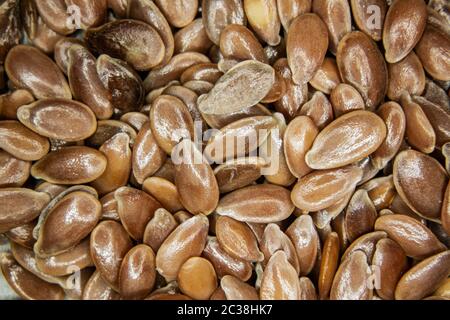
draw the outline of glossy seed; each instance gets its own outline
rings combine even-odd
[[[386,215],[378,218],[375,224],[375,230],[379,230],[384,231],[388,234],[390,238],[397,242],[402,248],[407,256],[419,259],[423,259],[440,252],[444,251],[445,247],[428,228],[416,220],[405,215],[397,214],[392,215]]]
[[[132,248],[124,257],[119,272],[119,289],[121,297],[128,300],[141,299],[145,298],[151,291],[154,285],[156,276],[155,261],[155,255],[152,249],[144,244],[140,244]]]
[[[225,296],[227,300],[259,300],[258,294],[255,288],[237,278],[230,275],[225,275],[220,282],[220,286],[224,292]]]
[[[331,232],[328,236],[323,246],[322,257],[321,261],[319,277],[318,282],[318,286],[319,296],[322,301],[328,298],[331,288],[333,279],[337,270],[339,261],[339,240],[338,236],[336,232]]]
[[[345,212],[345,226],[348,238],[351,243],[360,236],[367,233],[372,231],[376,220],[378,215],[375,207],[366,190],[361,189],[356,191],[350,200]]]
[[[256,37],[247,27],[237,24],[233,24],[227,26],[222,32],[220,36],[220,49],[225,59],[233,59],[241,61],[246,60],[257,60],[264,63],[267,63],[267,58],[262,46]]]
[[[312,147],[305,156],[305,160],[308,166],[314,169],[324,169],[337,168],[360,160],[374,152],[383,142],[386,136],[386,126],[380,117],[370,112],[357,110],[346,114],[335,120],[322,130],[316,138]]]
[[[218,206],[215,211],[221,215],[228,216],[239,221],[261,223],[279,222],[287,218],[294,211],[294,206],[290,199],[290,194],[289,190],[279,186],[268,184],[250,186],[236,190],[228,194],[221,198]]]
[[[335,60],[326,56],[322,64],[316,72],[313,77],[310,81],[311,86],[318,90],[319,90],[326,94],[330,94],[333,89],[341,82],[339,71]]]
[[[103,279],[99,271],[95,271],[86,284],[83,291],[82,300],[120,300],[120,295],[110,287],[108,283]]]
[[[331,122],[333,121],[334,117],[332,105],[325,94],[319,91],[316,91],[308,102],[307,102],[302,106],[298,115],[307,116],[312,119],[317,128],[321,130]]]
[[[450,189],[449,184],[446,189],[446,192],[444,196],[443,203],[441,211],[441,220],[443,229],[448,233],[446,234],[450,234]]]
[[[278,45],[281,40],[279,33],[281,28],[281,24],[278,16],[276,0],[243,0],[244,10],[250,25],[257,35],[265,42],[270,45]]]
[[[416,213],[428,219],[438,219],[440,215],[440,209],[442,205],[444,195],[448,180],[448,176],[444,168],[435,159],[414,150],[409,150],[399,153],[395,159],[393,172],[394,182],[397,191],[404,202]],[[417,173],[411,176],[411,172]]]
[[[365,105],[364,100],[356,89],[350,85],[342,83],[336,86],[331,92],[330,101],[333,107],[334,114],[336,118],[346,113],[356,110],[365,110]]]
[[[172,214],[163,208],[158,208],[154,213],[153,217],[148,223],[145,228],[143,238],[143,243],[149,245],[156,253],[164,241],[178,225],[178,223],[175,219]]]
[[[209,298],[217,287],[217,279],[215,271],[212,264],[207,259],[199,257],[191,257],[185,262],[184,262],[179,271],[178,276],[178,281],[181,292],[190,297],[197,300],[205,300]]]
[[[277,0],[277,7],[280,20],[283,27],[286,32],[289,30],[290,25],[295,18],[304,13],[307,13],[311,11],[312,4],[312,0]]]
[[[207,34],[203,23],[201,17],[193,21],[183,28],[178,31],[174,36],[175,53],[188,52],[190,51],[202,53],[207,53],[209,49],[213,44],[209,38]]]
[[[164,208],[173,213],[184,209],[183,205],[181,204],[177,188],[173,183],[163,178],[157,177],[150,177],[143,181],[143,190],[153,196],[156,200],[160,202]]]
[[[382,39],[383,27],[387,10],[387,4],[385,0],[350,0],[353,18],[355,22],[359,29],[371,37],[375,41],[379,41]]]
[[[411,52],[403,59],[396,63],[388,64],[388,71],[389,75],[387,95],[391,100],[399,100],[403,92],[405,92],[411,95],[421,95],[425,88],[425,73],[421,62],[415,53]]]
[[[0,173],[0,188],[11,187],[21,187],[25,183],[29,176],[31,166],[31,162],[18,159],[8,153],[4,151],[0,150],[0,167],[3,169]]]
[[[293,20],[289,28],[286,40],[286,45],[287,57],[292,73],[292,78],[295,83],[299,85],[309,82],[323,63],[328,46],[328,35],[327,28],[325,24],[318,15],[307,13],[301,15]]]

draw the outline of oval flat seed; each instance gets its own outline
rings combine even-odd
[[[360,189],[355,192],[350,200],[345,212],[345,216],[344,221],[347,234],[349,241],[352,242],[360,236],[372,231],[376,220],[378,216],[377,211],[375,207],[366,190]]]
[[[242,281],[237,278],[230,275],[225,275],[220,282],[220,286],[224,292],[225,296],[227,300],[259,300],[258,294],[255,288],[248,284]]]
[[[185,209],[184,208],[180,201],[178,191],[175,185],[171,182],[163,178],[157,177],[150,177],[144,180],[143,186],[143,190],[153,196],[156,200],[160,202],[164,208],[173,213]]]
[[[71,249],[70,250],[60,254],[43,258],[36,256],[36,263],[39,270],[46,274],[54,276],[63,276],[71,274],[74,272],[74,269],[81,270],[87,267],[93,266],[92,259],[90,255],[90,249],[89,238],[87,238]]]
[[[93,181],[101,176],[105,170],[107,165],[107,158],[100,152],[92,148],[81,146],[68,147],[49,153],[33,165],[31,169],[31,175],[36,178],[45,180],[52,183],[59,184],[81,184]],[[64,168],[71,168],[71,170],[67,170]]]
[[[338,236],[336,232],[331,232],[327,237],[325,242],[323,246],[321,257],[320,271],[318,281],[318,286],[319,296],[321,300],[327,299],[331,290],[332,282],[339,264],[339,240]]]
[[[292,78],[295,83],[299,85],[309,82],[323,63],[328,46],[328,34],[327,27],[318,15],[307,13],[299,16],[293,20],[289,28],[286,40],[286,49],[288,62],[292,72]]]
[[[181,267],[189,258],[201,255],[206,243],[209,225],[208,219],[204,215],[200,214],[187,220],[178,226],[163,242],[156,255],[156,265],[158,273],[164,277],[168,282],[176,279]]]
[[[265,42],[270,45],[278,45],[281,40],[279,34],[281,26],[277,11],[276,0],[243,0],[244,10],[249,23],[252,28],[259,37]]]
[[[261,250],[264,255],[264,264],[267,264],[270,258],[276,251],[280,250],[284,251],[288,260],[290,264],[294,267],[298,274],[300,273],[300,269],[299,260],[297,256],[296,249],[293,244],[289,237],[282,231],[278,225],[272,223],[265,226],[263,237],[259,243]]]
[[[179,141],[184,138],[193,139],[194,135],[194,123],[187,107],[181,100],[175,97],[167,95],[161,95],[153,102],[150,114],[150,124],[152,132],[158,144],[166,153],[171,154],[172,150]]]
[[[155,254],[151,248],[143,244],[139,244],[131,249],[125,256],[122,261],[119,273],[119,289],[121,297],[128,300],[143,299],[150,293],[154,286],[156,277],[155,260]]]
[[[309,84],[316,89],[321,91],[326,94],[330,94],[333,89],[341,82],[339,71],[335,59],[327,57],[325,57],[323,62],[310,81]]]
[[[5,233],[4,233],[7,238],[11,241],[20,245],[27,248],[32,249],[34,244],[36,241],[33,237],[33,230],[35,227],[37,222],[38,221],[34,220],[32,221],[27,223],[11,229]]]
[[[183,72],[190,67],[196,64],[203,63],[207,63],[211,62],[208,57],[203,54],[195,52],[183,52],[185,53],[180,53],[172,57],[172,59],[166,64],[162,66],[152,69],[144,81],[144,87],[147,93],[153,89],[160,88],[168,84],[172,81],[179,79]]]
[[[388,175],[390,176],[375,178],[361,186],[361,188],[367,190],[368,194],[374,205],[377,211],[379,211],[383,209],[387,209],[391,204],[396,194],[395,188],[392,175]]]
[[[386,136],[386,126],[380,117],[368,111],[357,110],[344,115],[335,120],[320,132],[316,138],[312,147],[308,152],[305,157],[306,164],[313,169],[328,169],[341,167],[355,162],[362,159],[375,151],[383,142]]]
[[[60,99],[47,99],[45,100],[40,100],[31,104],[20,107],[17,111],[17,116],[20,122],[35,132],[45,137],[67,141],[79,141],[85,139],[94,134],[97,125],[95,116],[89,107],[81,103],[72,100]]]
[[[420,60],[414,52],[410,52],[403,60],[393,64],[388,64],[388,71],[389,75],[387,95],[391,100],[399,100],[403,92],[406,92],[411,95],[421,95],[425,88],[425,73]]]
[[[324,93],[316,91],[308,102],[305,103],[300,110],[299,115],[307,116],[312,119],[317,128],[321,130],[332,121],[333,121],[334,117],[332,105]]]
[[[343,168],[326,170],[315,171],[301,178],[297,183],[292,190],[291,197],[292,201],[297,208],[307,211],[316,211],[328,208],[340,200],[356,187],[362,176],[362,170],[355,166],[348,166]]]
[[[15,87],[26,89],[30,91],[37,99],[54,98],[62,98],[71,99],[72,95],[68,84],[63,74],[52,60],[40,51],[32,46],[18,45],[9,51],[5,61],[5,69],[9,79],[11,80]]]
[[[299,279],[300,291],[300,296],[299,300],[317,300],[317,295],[316,290],[314,286],[314,283],[307,277],[302,277]]]
[[[146,122],[148,121],[148,117],[142,113],[138,112],[135,112],[131,111],[133,112],[128,112],[122,115],[120,119],[122,122],[126,123],[131,126],[131,127],[137,131],[139,131],[145,123]]]
[[[142,21],[148,24],[156,30],[160,36],[164,45],[165,51],[164,57],[160,64],[160,65],[164,65],[169,62],[174,52],[174,40],[171,28],[166,18],[156,4],[150,0],[129,0],[131,1],[118,0],[124,2],[123,6],[125,11],[127,12],[128,18]],[[107,1],[111,3],[111,0]]]
[[[207,53],[209,49],[213,44],[209,38],[207,34],[203,23],[201,17],[193,21],[177,32],[174,36],[175,53],[187,52],[191,51],[192,52]]]
[[[376,113],[383,119],[386,125],[387,131],[385,139],[378,149],[371,154],[372,162],[377,169],[382,169],[392,160],[399,150],[403,142],[406,128],[406,118],[403,110],[400,105],[395,102],[387,102],[380,106]]]
[[[247,23],[242,0],[202,0],[202,18],[207,34],[211,41],[219,46],[220,36],[223,30],[228,25],[235,24],[245,25]]]
[[[211,63],[204,63],[198,64],[192,66],[184,71],[180,78],[180,82],[184,84],[189,81],[196,80],[206,81],[211,83],[215,83],[224,74],[217,68],[217,64]],[[171,89],[173,87],[169,87],[166,91]],[[182,96],[179,98],[183,100]]]
[[[130,138],[130,145],[133,145],[136,139],[136,131],[131,126],[124,122],[117,120],[98,120],[97,123],[97,128],[96,132],[92,136],[87,139],[86,143],[93,147],[98,148],[108,140],[118,133],[124,132],[128,134]]]
[[[84,46],[84,42],[78,38],[64,37],[56,42],[54,49],[54,59],[59,68],[63,71],[63,73],[67,75],[68,73],[69,59],[68,52],[71,46],[77,44],[75,45],[79,45]]]
[[[118,133],[102,145],[99,149],[107,158],[107,165],[103,174],[97,179],[90,184],[98,191],[98,193],[101,195],[111,192],[118,188],[127,184],[131,169],[131,151],[129,147],[130,139],[126,133]]]
[[[201,113],[201,116],[209,126],[216,129],[220,129],[234,122],[248,117],[257,116],[267,116],[271,115],[271,111],[268,108],[261,104],[257,104],[247,108],[245,108],[239,111],[219,115],[211,114]],[[203,98],[201,97],[198,99],[200,100]]]
[[[402,199],[414,212],[427,219],[435,220],[439,218],[444,195],[448,180],[448,176],[445,170],[438,161],[431,157],[413,150],[408,150],[400,152],[395,159],[393,171],[394,183],[397,191]],[[411,172],[417,173],[412,175]]]
[[[312,7],[312,11],[320,17],[326,25],[328,29],[329,41],[329,48],[332,53],[336,54],[338,44],[344,35],[352,30],[351,19],[352,17],[349,3],[345,0],[314,0]]]
[[[318,252],[318,247],[320,251],[319,237],[312,220],[310,216],[306,215],[302,215],[295,220],[286,230],[286,235],[291,239],[296,251],[299,263],[300,275],[308,275],[312,270],[316,262],[316,260],[320,252]]]
[[[314,140],[319,132],[318,128],[310,118],[306,116],[298,116],[289,123],[284,134],[284,152],[287,164],[291,172],[295,177],[300,178],[309,173],[312,169],[306,164],[305,159],[306,154],[313,144]]]
[[[2,150],[0,150],[0,166],[2,169],[0,172],[0,188],[11,187],[20,187],[25,184],[30,175],[31,161],[24,161],[17,158]]]
[[[95,52],[102,54],[107,54],[113,57],[125,60],[135,69],[141,71],[146,71],[156,66],[162,62],[165,54],[165,49],[164,44],[161,38],[154,28],[147,24],[136,20],[117,20],[103,25],[97,28],[91,28],[85,32],[84,39],[88,46]]]
[[[0,188],[0,233],[2,233],[19,226],[32,221],[36,218],[50,201],[50,196],[43,192],[38,192],[24,188]]]
[[[379,230],[384,231],[388,234],[390,238],[397,242],[402,248],[407,256],[417,259],[423,259],[440,252],[444,251],[446,248],[427,227],[416,220],[405,215],[397,214],[392,215],[386,215],[378,218],[375,224],[375,230]]]
[[[383,31],[383,44],[386,52],[385,55],[387,62],[394,63],[399,61],[408,55],[420,39],[426,26],[427,14],[426,3],[422,0],[414,0],[410,1],[406,0],[395,0],[389,8],[386,15]]]
[[[396,300],[414,300],[421,299],[434,292],[439,286],[450,274],[450,251],[448,250],[430,257],[420,262],[406,272],[400,280],[396,288],[395,295]]]
[[[47,212],[40,217],[40,221],[38,227],[38,235],[36,244],[34,246],[34,250],[37,256],[44,258],[62,253],[67,251],[74,247],[92,231],[101,217],[101,205],[95,196],[83,190],[69,192],[66,195],[62,194],[51,203]]]
[[[178,274],[178,282],[181,292],[190,297],[197,300],[207,300],[212,294],[217,287],[217,277],[212,264],[206,259],[199,257],[190,257],[181,267]]]
[[[380,240],[388,237],[387,233],[383,231],[373,231],[375,232],[368,233],[360,237],[353,242],[345,251],[342,256],[341,260],[343,261],[352,254],[356,251],[363,251],[367,256],[369,261],[373,260],[373,256],[376,249],[376,245]]]
[[[215,114],[220,115],[239,111],[259,103],[268,93],[275,81],[275,73],[272,67],[258,61],[250,60],[239,63],[222,76],[216,83],[214,87],[203,99],[199,99],[198,105],[200,112],[207,114]]]
[[[280,250],[275,253],[270,259],[263,273],[259,295],[261,300],[298,300],[300,296],[300,287],[298,275],[296,271],[288,261],[285,253]]]
[[[406,255],[400,246],[395,241],[388,239],[382,239],[377,243],[372,262],[372,264],[379,267],[380,282],[379,286],[376,290],[377,295],[386,300],[393,300],[396,286],[402,275],[406,270],[408,266]]]
[[[181,28],[187,25],[192,21],[193,21],[197,13],[198,7],[198,0],[155,0],[155,2],[158,6],[171,25],[177,28]]]
[[[278,222],[287,218],[294,210],[294,206],[290,199],[290,194],[289,190],[279,186],[268,184],[249,186],[232,192],[221,198],[215,211],[220,215],[228,216],[239,221],[247,222],[264,223]]]
[[[45,138],[35,133],[17,121],[11,120],[7,120],[3,121],[0,121],[0,148],[17,158],[26,161],[35,161],[40,159],[48,153],[50,146],[49,141]]]
[[[353,18],[355,22],[359,29],[371,37],[375,41],[380,41],[382,38],[383,27],[387,10],[387,4],[385,0],[350,0]],[[379,15],[374,16],[375,11]],[[375,17],[378,20],[374,20]]]
[[[312,4],[312,0],[277,0],[277,7],[280,20],[283,27],[286,32],[288,31],[290,25],[294,19],[302,14],[307,13],[311,11]]]
[[[341,78],[344,82],[351,85],[358,90],[366,103],[366,107],[370,110],[374,110],[382,101],[385,95],[387,89],[388,77],[387,67],[382,55],[375,43],[370,37],[363,33],[358,31],[354,31],[345,35],[343,39],[339,42],[336,58]]]
[[[144,123],[137,136],[132,152],[132,168],[133,176],[138,183],[143,183],[146,178],[154,174],[163,165],[165,158],[165,153],[158,145],[154,136],[151,130],[150,121]]]
[[[98,224],[92,232],[90,238],[90,248],[92,259],[100,275],[107,283],[107,285],[103,284],[100,280],[95,281],[95,277],[93,281],[97,282],[93,289],[92,295],[104,295],[100,293],[96,286],[100,286],[109,297],[113,293],[109,291],[108,287],[111,286],[115,291],[119,291],[119,273],[122,261],[127,253],[132,247],[132,241],[126,231],[120,223],[113,221],[103,221]]]
[[[264,259],[263,253],[259,250],[257,241],[252,231],[245,223],[238,221],[226,216],[220,216],[216,223],[216,233],[217,239],[221,247],[229,254],[237,258],[252,262],[261,261]]]
[[[0,264],[3,275],[8,283],[14,290],[18,294],[24,299],[31,300],[60,300],[64,299],[64,291],[57,285],[48,283],[34,275],[17,264],[17,263],[10,253],[3,253],[0,257]]]
[[[120,295],[109,286],[107,282],[103,279],[99,271],[95,271],[86,284],[83,291],[82,300],[120,300]]]
[[[195,215],[201,213],[207,215],[211,213],[217,206],[219,199],[219,190],[215,176],[211,168],[193,142],[185,139],[177,147],[179,151],[174,151],[176,156],[171,158],[176,159],[175,168],[175,182],[180,198],[182,205],[191,213]],[[175,152],[181,152],[181,154]]]
[[[132,238],[139,241],[143,238],[145,228],[147,224],[152,218],[156,209],[163,207],[157,200],[143,191],[125,186],[116,190],[114,196],[117,202],[117,211],[123,226]]]
[[[235,277],[243,281],[248,281],[252,274],[252,266],[251,262],[241,259],[236,258],[227,253],[220,245],[216,237],[210,237],[207,242],[202,254],[202,255],[212,263],[217,274],[218,278],[222,278],[228,275]]]
[[[149,245],[156,253],[164,241],[178,225],[178,223],[172,215],[172,214],[163,208],[160,208],[155,211],[152,219],[148,223],[145,228],[143,238],[143,243]]]
[[[32,94],[28,90],[22,89],[18,89],[12,92],[0,95],[0,114],[4,119],[13,120],[17,120],[17,110],[20,106],[32,103],[35,100]]]
[[[220,49],[225,59],[232,59],[240,61],[249,60],[256,60],[267,64],[267,57],[261,44],[252,32],[247,27],[236,24],[231,24],[224,28],[220,36]]]
[[[226,193],[246,186],[257,180],[261,175],[261,170],[267,166],[267,162],[262,158],[258,157],[244,157],[246,158],[241,158],[230,160],[218,166],[213,170],[218,184],[219,190],[222,193]]]
[[[364,100],[356,89],[350,85],[342,83],[336,86],[331,92],[330,101],[333,107],[334,114],[336,118],[346,113],[356,110],[365,110],[365,105]]]
[[[438,80],[449,81],[450,65],[447,53],[448,53],[450,46],[449,36],[442,31],[428,23],[420,40],[415,49],[418,56],[422,62],[423,66],[428,73]]]
[[[429,120],[419,104],[413,101],[410,96],[403,95],[401,99],[401,103],[406,117],[406,137],[408,142],[411,146],[424,153],[430,153],[434,150],[436,143],[436,134]]]
[[[369,288],[369,284],[370,280],[367,271],[369,267],[367,260],[367,256],[361,251],[356,251],[343,260],[336,273],[331,290],[330,297],[331,300],[370,300],[372,297],[372,289]]]
[[[113,113],[112,95],[110,91],[106,88],[101,80],[96,67],[96,57],[88,51],[88,49],[80,45],[72,45],[68,51],[68,76],[69,82],[74,98],[84,103],[92,109],[98,119],[107,119],[111,117]]]

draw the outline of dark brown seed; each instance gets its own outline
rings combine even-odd
[[[81,40],[77,38],[68,37],[64,37],[56,42],[54,49],[54,59],[56,63],[63,72],[67,75],[68,73],[69,60],[69,56],[68,54],[69,50],[72,45],[78,45],[85,46],[84,42]],[[28,1],[31,2],[33,1]]]
[[[28,90],[20,89],[15,90],[15,91],[1,95],[0,96],[0,114],[4,119],[11,120],[17,120],[17,109],[22,106],[31,103],[35,100],[32,94]]]
[[[86,144],[94,147],[98,148],[102,145],[108,140],[118,133],[124,132],[129,135],[130,139],[130,145],[134,144],[136,137],[136,131],[131,126],[124,122],[116,120],[98,120],[97,123],[97,128],[96,132],[92,136],[87,139]]]
[[[27,180],[30,174],[31,162],[18,159],[8,153],[4,151],[0,150],[0,166],[2,169],[0,172],[0,188],[11,187],[21,187]]]
[[[344,218],[346,231],[349,241],[352,242],[362,235],[373,231],[373,228],[378,215],[375,207],[366,190],[360,189],[355,192],[350,201],[346,209]]]
[[[27,248],[32,249],[34,244],[36,241],[33,237],[33,230],[38,222],[35,220],[32,221],[27,223],[11,229],[5,233],[5,235],[9,240],[22,246]]]

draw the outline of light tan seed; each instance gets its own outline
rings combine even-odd
[[[99,286],[106,292],[107,296],[114,297],[109,289],[103,289],[105,287],[111,286],[115,291],[119,291],[119,273],[122,261],[127,253],[132,247],[132,242],[128,234],[119,222],[112,221],[104,221],[99,223],[92,232],[90,238],[90,248],[92,259],[101,276],[107,283],[106,285],[100,282],[92,286],[93,294],[104,296],[104,293],[100,293],[96,287]],[[99,282],[100,280],[94,281]]]
[[[77,38],[67,37],[63,37],[57,41],[54,47],[54,59],[59,68],[67,75],[68,72],[69,58],[68,52],[71,46],[76,44],[77,45],[85,46],[84,42],[81,40]]]
[[[380,106],[376,113],[384,120],[387,130],[386,138],[377,150],[372,153],[372,162],[377,169],[382,169],[392,160],[399,150],[402,144],[406,128],[406,119],[405,114],[400,105],[394,102],[387,102]]]
[[[278,16],[277,9],[276,0],[243,0],[244,10],[250,25],[257,35],[266,43],[273,46],[279,44],[281,40],[279,33],[281,28],[281,24]]]
[[[342,81],[351,85],[359,91],[365,102],[368,109],[373,110],[382,102],[387,90],[388,75],[386,63],[381,53],[375,43],[370,37],[363,33],[358,31],[354,31],[345,35],[343,39],[339,42],[336,59]]]
[[[31,46],[19,45],[9,51],[5,61],[5,69],[8,77],[16,87],[29,90],[37,99],[54,98],[64,98],[71,99],[72,95],[68,84],[63,74],[54,62],[39,50]]]
[[[297,254],[300,270],[300,275],[308,275],[312,270],[318,256],[318,247],[320,251],[319,242],[319,237],[311,217],[307,215],[303,215],[299,217],[287,228],[286,233],[291,240],[295,248]]]
[[[339,261],[339,240],[338,236],[336,232],[331,232],[327,237],[322,249],[320,271],[318,280],[318,284],[319,296],[322,301],[328,298],[331,288],[333,279],[337,270]]]
[[[200,214],[187,220],[178,226],[161,245],[156,255],[156,265],[158,273],[162,275],[168,282],[176,279],[180,269],[187,260],[192,257],[200,256],[204,248],[206,243],[209,224],[208,220],[204,215]]]
[[[0,188],[11,187],[21,187],[27,180],[30,174],[31,162],[18,159],[17,158],[2,150],[0,150],[0,166],[2,169],[0,172]]]
[[[224,292],[225,296],[227,300],[259,300],[258,294],[255,288],[239,279],[230,275],[225,275],[220,282],[220,286]]]
[[[44,192],[50,195],[51,198],[53,199],[64,191],[68,189],[68,187],[63,185],[59,185],[46,182],[41,182],[35,189],[35,191],[42,192]]]
[[[210,127],[216,129],[220,129],[234,122],[248,117],[259,116],[268,116],[272,114],[270,110],[262,104],[256,104],[256,105],[243,109],[239,111],[219,115],[202,113],[201,116]],[[201,100],[202,98],[198,99]]]
[[[148,223],[145,228],[143,238],[143,243],[149,245],[156,253],[164,241],[178,225],[178,223],[172,215],[172,214],[163,208],[160,208],[155,211],[152,219]]]
[[[171,25],[177,28],[181,28],[184,27],[194,20],[197,13],[198,7],[198,0],[155,0],[155,2],[158,6]]]
[[[339,42],[345,34],[349,33],[352,29],[351,20],[352,16],[351,15],[350,4],[345,0],[314,0],[312,7],[312,11],[320,17],[326,25],[328,29],[329,41],[329,48],[332,53],[336,54],[337,47]]]
[[[120,295],[110,287],[108,283],[103,279],[99,271],[95,271],[86,284],[83,291],[82,300],[120,300]]]
[[[397,191],[404,202],[415,212],[421,216],[428,219],[434,220],[439,218],[444,195],[448,180],[448,176],[445,170],[438,161],[431,157],[413,150],[409,150],[399,153],[395,159],[393,171],[394,183]],[[416,174],[411,174],[413,172]]]
[[[376,248],[376,244],[382,239],[389,237],[387,233],[383,231],[375,231],[366,234],[360,237],[350,244],[343,254],[341,260],[343,261],[352,254],[357,251],[362,251],[367,255],[368,261],[372,261]]]
[[[71,249],[61,254],[56,255],[43,258],[36,256],[36,260],[37,268],[42,272],[49,275],[54,276],[63,276],[72,274],[76,270],[81,270],[87,267],[93,266],[93,262],[90,253],[90,249],[89,238],[87,238],[81,242],[77,245]]]
[[[318,90],[319,90],[326,94],[330,94],[333,89],[341,82],[339,71],[335,59],[327,57],[326,56],[322,64],[316,72],[313,77],[310,81],[311,86]]]
[[[407,256],[417,259],[423,259],[440,252],[444,251],[445,247],[428,228],[416,220],[405,215],[397,214],[392,215],[386,215],[378,218],[375,224],[375,230],[379,230],[384,231],[388,234],[390,238],[397,242],[402,248]]]
[[[166,157],[164,151],[158,145],[152,132],[150,122],[144,123],[137,136],[132,152],[132,168],[133,176],[139,184],[143,183],[146,178],[152,175],[163,166]]]
[[[383,27],[387,10],[387,4],[385,0],[350,0],[353,18],[355,22],[359,29],[371,37],[375,41],[380,41],[382,38]],[[377,16],[373,15],[377,12]]]
[[[35,161],[40,159],[48,153],[50,146],[49,141],[45,138],[35,133],[17,121],[13,120],[0,121],[0,148],[17,158],[26,161]]]
[[[447,278],[450,273],[450,251],[448,250],[430,257],[420,262],[404,274],[397,285],[395,293],[395,298],[398,300],[411,300],[420,299],[429,295],[435,291],[443,281]]]
[[[303,105],[298,115],[307,116],[312,119],[317,128],[321,130],[331,122],[333,121],[334,117],[332,105],[324,93],[317,91],[313,95],[310,100]]]
[[[312,4],[312,0],[277,0],[277,5],[278,13],[281,23],[283,27],[286,32],[288,31],[290,25],[295,18],[302,14],[307,13],[311,11]]]
[[[299,279],[300,291],[300,295],[299,300],[317,300],[317,294],[315,286],[314,288],[314,283],[307,277],[302,277]]]
[[[185,139],[176,148],[180,148],[177,155],[179,163],[175,163],[175,184],[177,188],[181,203],[188,211],[195,215],[201,213],[207,215],[211,213],[217,206],[219,199],[219,190],[215,176],[213,171],[193,142]]]
[[[411,95],[421,95],[425,88],[425,73],[420,60],[414,52],[410,52],[405,58],[396,63],[388,64],[388,71],[389,75],[387,95],[391,100],[398,101],[403,93],[405,92]]]
[[[52,201],[47,208],[42,214],[35,232],[37,233],[37,241],[34,246],[34,250],[37,256],[44,258],[66,252],[74,247],[82,241],[94,228],[98,222],[101,216],[101,205],[96,196],[83,190],[75,190],[71,193],[70,189],[67,193],[63,193]]]
[[[427,14],[426,3],[422,0],[414,0],[410,1],[406,0],[395,0],[389,8],[386,15],[383,31],[383,44],[386,51],[385,56],[387,62],[392,63],[398,62],[408,55],[420,39],[426,26]]]
[[[316,138],[312,147],[306,154],[305,159],[308,166],[314,169],[328,169],[341,167],[345,165],[353,163],[366,157],[376,150],[383,142],[386,136],[386,126],[381,118],[373,113],[366,111],[358,110],[346,114],[336,119],[320,132]]]
[[[336,118],[346,113],[356,110],[365,110],[365,105],[364,101],[362,97],[356,89],[350,85],[342,83],[336,86],[331,92],[330,101],[333,107],[334,114]]]
[[[190,297],[197,300],[207,300],[212,294],[217,287],[217,277],[212,264],[206,259],[199,257],[190,257],[181,267],[178,274],[178,281],[181,292]]]
[[[114,196],[117,202],[117,211],[123,226],[132,238],[136,240],[141,241],[143,238],[145,227],[152,218],[156,209],[163,207],[157,200],[145,192],[140,190],[129,187],[122,187],[117,189]]]
[[[133,112],[128,112],[122,115],[120,119],[122,122],[126,123],[132,127],[134,128],[138,133],[148,119],[146,115],[139,112],[135,112],[131,111]]]
[[[362,176],[362,170],[355,166],[348,166],[343,168],[326,170],[315,171],[301,178],[292,190],[291,199],[297,208],[307,211],[316,211],[328,208],[347,195],[350,191],[354,189],[356,185],[360,180]]]
[[[327,27],[318,15],[307,13],[301,15],[293,20],[289,28],[286,40],[286,48],[289,65],[292,71],[292,78],[295,83],[299,85],[309,82],[323,63],[328,46],[328,36]]]
[[[229,254],[237,258],[252,262],[261,261],[264,259],[263,253],[259,250],[257,241],[252,231],[245,223],[238,221],[226,216],[221,216],[217,219],[216,226],[216,233],[217,239],[221,247]]]
[[[105,170],[107,165],[107,158],[100,152],[92,148],[81,146],[75,146],[73,147],[66,147],[50,153],[34,164],[31,169],[31,173],[33,177],[46,180],[48,182],[58,184],[81,184],[93,181],[101,176]]]
[[[261,300],[298,300],[300,296],[300,288],[299,279],[296,271],[288,261],[285,253],[280,250],[275,253],[270,259],[263,273],[259,295]]]
[[[50,196],[43,192],[38,192],[24,188],[0,188],[0,234],[11,229],[32,221],[40,214],[42,210],[50,201]]]
[[[376,290],[377,295],[382,298],[388,300],[393,300],[396,286],[402,275],[406,270],[408,266],[406,255],[400,246],[394,241],[390,239],[382,239],[377,243],[372,262],[372,264],[379,267],[380,282],[379,286]]]
[[[150,177],[144,180],[143,186],[143,190],[153,196],[156,200],[160,202],[164,208],[173,213],[184,209],[183,205],[181,204],[177,188],[173,183],[163,178],[157,177]]]
[[[20,245],[27,248],[32,249],[34,244],[36,241],[33,237],[33,230],[36,226],[37,220],[33,220],[33,221],[23,224],[17,227],[13,228],[3,234],[11,241]]]
[[[248,281],[252,274],[252,266],[251,262],[241,259],[236,258],[227,253],[219,243],[216,237],[210,237],[203,251],[202,255],[212,263],[217,274],[218,278],[222,278],[228,275],[235,277],[243,281]]]
[[[282,187],[269,184],[262,184],[260,185],[250,186],[236,190],[228,194],[221,198],[218,206],[215,211],[221,215],[228,216],[239,221],[247,222],[264,223],[278,222],[287,218],[294,210],[294,206],[290,199],[290,191]]]
[[[0,264],[3,275],[5,279],[14,290],[18,294],[24,299],[29,300],[62,300],[64,297],[64,291],[57,285],[47,283],[23,268],[18,264],[10,253],[3,253],[0,257]]]
[[[224,28],[220,36],[220,49],[225,59],[232,59],[240,61],[249,60],[256,60],[267,64],[267,58],[262,46],[254,34],[247,27],[237,24],[231,24]]]
[[[203,99],[199,99],[198,105],[200,112],[207,114],[215,114],[220,115],[239,111],[257,104],[265,97],[271,88],[275,81],[275,73],[272,67],[258,61],[250,60],[239,63],[222,76],[216,83],[214,87]]]
[[[372,290],[369,286],[370,280],[367,271],[369,267],[367,260],[367,256],[361,251],[356,251],[343,260],[336,273],[331,290],[330,297],[331,300],[370,300],[372,297]]]
[[[143,299],[150,293],[154,286],[156,277],[155,260],[155,254],[151,248],[143,244],[139,244],[131,249],[125,256],[122,261],[119,273],[119,290],[122,298],[130,300]]]
[[[361,188],[367,190],[368,194],[374,205],[377,211],[379,211],[383,209],[387,209],[391,204],[396,194],[395,187],[393,181],[393,175],[383,177],[375,178],[367,182],[361,186]]]

